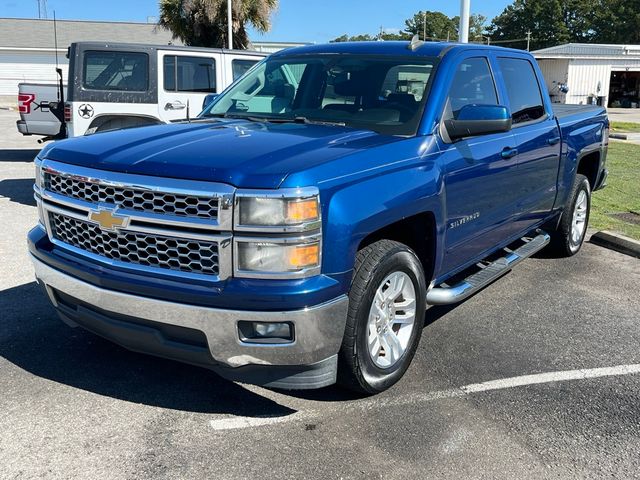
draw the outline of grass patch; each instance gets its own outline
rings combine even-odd
[[[617,142],[610,142],[608,151],[607,164],[609,174],[606,187],[594,193],[592,200],[592,207],[590,219],[590,227],[599,230],[608,230],[615,231],[636,239],[640,241],[640,226],[611,216],[613,214],[632,212],[640,213],[640,145]]]
[[[631,133],[640,132],[640,123],[626,122],[614,122],[616,121],[610,123],[611,131],[618,133]]]

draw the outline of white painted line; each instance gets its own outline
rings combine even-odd
[[[514,377],[473,384],[461,387],[462,391],[467,394],[502,389],[538,384],[585,379],[603,377],[628,375],[640,373],[640,364],[633,364],[609,367],[552,372]]]
[[[300,411],[292,414],[284,416],[244,417],[246,416],[234,416],[226,418],[211,420],[209,425],[216,431],[240,429],[283,423],[295,420],[299,420],[303,416]]]
[[[473,384],[451,389],[421,393],[416,393],[394,397],[376,397],[337,405],[336,411],[341,411],[355,409],[370,410],[406,404],[425,403],[443,399],[458,398],[475,393],[540,384],[596,378],[640,374],[640,364],[630,364],[609,367],[550,372],[513,377]],[[298,411],[290,415],[254,417],[234,416],[209,421],[211,426],[216,431],[240,429],[285,423],[320,416],[323,412],[315,411]]]

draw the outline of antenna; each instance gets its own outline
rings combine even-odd
[[[54,36],[54,46],[55,52],[56,68],[56,72],[59,68],[58,53],[57,30],[56,14],[54,9],[53,16]]]
[[[418,34],[414,35],[408,47],[409,50],[414,51],[421,47],[425,42],[421,40],[420,39]]]
[[[48,18],[47,13],[47,0],[35,0],[37,1],[38,9],[38,18],[41,19],[46,19]]]

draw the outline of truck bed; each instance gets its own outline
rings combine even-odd
[[[605,107],[594,105],[583,105],[561,104],[552,104],[553,111],[555,115],[560,123],[569,118],[573,120],[578,119],[584,116],[588,116],[593,117],[606,112]]]

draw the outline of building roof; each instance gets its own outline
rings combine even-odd
[[[71,43],[82,41],[115,41],[129,43],[136,43],[165,45],[170,42],[176,45],[183,45],[179,40],[172,40],[171,32],[154,24],[145,23],[57,20],[57,31],[58,47],[65,50]],[[50,19],[30,19],[0,18],[0,47],[14,47],[18,49],[54,49],[54,22]]]
[[[640,45],[601,44],[569,43],[530,52],[537,58],[563,58],[586,57],[591,57],[604,58],[626,56],[640,56]]]

